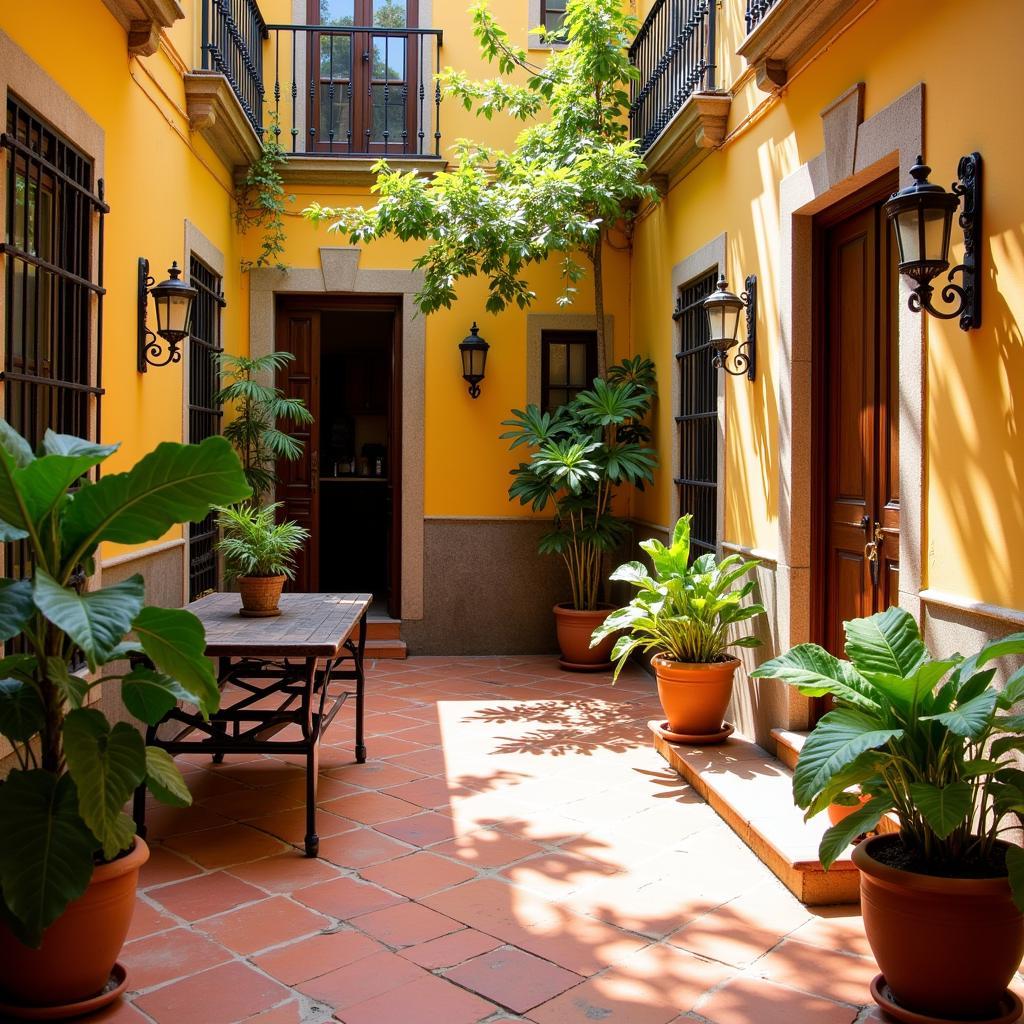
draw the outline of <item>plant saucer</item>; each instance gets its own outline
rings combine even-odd
[[[564,671],[581,672],[604,672],[612,670],[614,664],[612,661],[599,663],[576,663],[560,658],[559,663],[560,668]]]
[[[281,608],[269,610],[253,610],[242,608],[238,610],[240,616],[250,618],[267,618],[280,616],[282,612]]]
[[[670,742],[684,744],[701,746],[718,744],[724,742],[734,731],[734,726],[726,722],[719,731],[708,734],[686,734],[673,732],[668,727],[668,721],[652,722],[653,727],[661,737]]]
[[[99,993],[87,999],[67,1004],[48,1006],[25,1006],[0,1002],[0,1016],[4,1019],[12,1018],[22,1020],[58,1020],[72,1018],[103,1008],[118,999],[127,987],[127,972],[121,963],[115,963],[107,983]]]
[[[886,1017],[901,1024],[966,1024],[965,1019],[932,1016],[907,1009],[897,1003],[883,975],[879,973],[872,981],[870,987],[871,994],[875,1001],[882,1009]],[[984,1018],[970,1018],[970,1024],[1011,1024],[1019,1019],[1024,1010],[1024,1005],[1021,1000],[1014,992],[1007,990],[999,1004],[994,1015]]]

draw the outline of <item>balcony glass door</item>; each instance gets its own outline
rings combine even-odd
[[[309,24],[323,27],[323,31],[310,32],[310,124],[314,150],[339,153],[383,155],[417,151],[414,101],[418,90],[418,37],[406,30],[417,27],[417,0],[309,0]]]

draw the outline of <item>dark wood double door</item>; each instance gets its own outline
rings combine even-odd
[[[862,194],[816,221],[816,252],[819,274],[816,342],[813,361],[815,375],[814,462],[817,479],[815,525],[815,632],[822,645],[841,657],[844,645],[843,621],[879,612],[898,601],[900,509],[899,478],[899,376],[897,319],[898,275],[893,236],[880,205],[895,187],[895,179]]]

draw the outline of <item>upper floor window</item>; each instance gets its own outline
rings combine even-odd
[[[589,387],[596,374],[597,352],[596,331],[544,331],[541,340],[541,411],[551,411],[569,402],[578,394]]]
[[[559,30],[563,27],[567,0],[541,0],[541,23],[548,32],[554,32]]]

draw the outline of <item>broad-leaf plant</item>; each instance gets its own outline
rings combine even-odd
[[[882,613],[844,623],[846,660],[840,660],[815,644],[803,644],[755,669],[754,677],[783,680],[808,696],[832,695],[836,707],[821,718],[802,747],[794,775],[794,798],[810,818],[854,785],[871,799],[824,834],[819,859],[828,868],[854,838],[876,827],[884,814],[894,812],[900,821],[900,836],[910,870],[954,877],[1000,874],[1005,865],[1016,904],[1024,911],[1024,849],[999,842],[1001,836],[1020,826],[1018,816],[1024,813],[1024,775],[1018,757],[1024,746],[1024,716],[1012,710],[1024,697],[1024,668],[1011,673],[1002,689],[994,682],[999,658],[1024,654],[1024,632],[988,643],[971,657],[933,658],[925,647],[915,620],[906,610],[893,607]]]
[[[733,554],[718,562],[713,552],[702,555],[690,562],[692,513],[677,520],[669,547],[655,538],[642,541],[640,547],[650,556],[653,573],[640,561],[628,561],[613,572],[610,578],[630,584],[638,591],[628,605],[611,613],[593,635],[591,646],[595,646],[612,633],[621,633],[611,655],[616,662],[615,679],[634,651],[660,654],[674,661],[704,665],[725,660],[728,646],[753,647],[762,643],[756,635],[735,636],[734,626],[764,613],[764,606],[755,602],[744,603],[756,586],[754,579],[739,582],[760,563],[756,560],[745,560]]]
[[[626,532],[626,525],[614,512],[614,494],[624,483],[640,487],[652,481],[657,455],[649,445],[649,430],[643,422],[655,395],[654,365],[648,358],[638,356],[611,367],[607,379],[595,378],[590,389],[580,392],[569,403],[544,413],[535,405],[515,410],[501,425],[510,428],[499,437],[510,440],[512,452],[524,446],[532,449],[530,459],[513,470],[509,497],[540,512],[554,505],[554,528],[539,541],[540,553],[560,555],[568,571],[573,609],[594,611],[599,605],[602,555],[616,546]]]
[[[0,733],[12,747],[16,764],[0,787],[0,915],[26,945],[39,946],[44,931],[87,886],[96,863],[112,860],[132,845],[135,828],[122,807],[143,782],[159,800],[182,807],[191,802],[187,787],[167,752],[146,746],[138,730],[126,721],[111,725],[89,699],[98,686],[116,686],[130,714],[153,725],[178,701],[188,701],[210,715],[219,705],[218,687],[205,651],[204,629],[189,611],[147,606],[140,574],[110,586],[89,588],[99,543],[137,544],[158,539],[177,523],[202,520],[213,504],[239,501],[251,493],[238,459],[226,438],[212,437],[197,446],[163,443],[129,470],[90,480],[88,474],[118,448],[48,431],[37,452],[5,421],[0,419],[0,540],[24,544],[32,577],[0,580],[0,642],[17,641],[0,661]],[[141,653],[150,667],[127,668],[127,657]]]

